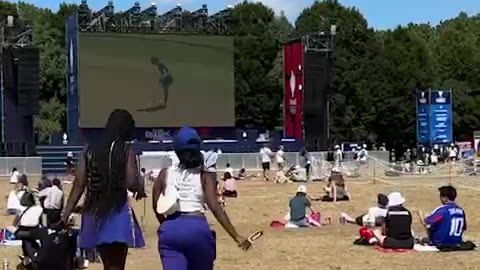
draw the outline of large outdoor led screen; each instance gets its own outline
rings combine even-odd
[[[186,125],[197,127],[223,127],[234,126],[235,119],[234,106],[234,86],[233,41],[232,37],[216,36],[138,34],[101,33],[81,33],[79,43],[79,80],[80,106],[80,127],[85,128],[103,127],[111,111],[118,108],[126,109],[133,114],[137,127],[178,127]]]

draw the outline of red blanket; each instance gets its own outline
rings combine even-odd
[[[408,253],[415,252],[415,250],[413,249],[391,249],[385,248],[378,246],[373,247],[378,251],[384,253]]]

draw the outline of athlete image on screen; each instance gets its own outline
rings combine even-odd
[[[159,85],[163,94],[163,100],[159,100],[155,92],[154,100],[155,104],[150,107],[138,110],[138,111],[151,112],[161,110],[166,108],[168,103],[168,95],[170,86],[173,84],[173,78],[169,72],[169,71],[165,64],[160,61],[157,57],[153,56],[151,59],[151,64],[155,66],[158,70],[160,74]]]

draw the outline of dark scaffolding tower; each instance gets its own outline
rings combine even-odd
[[[330,103],[329,99],[332,93],[333,85],[335,58],[335,48],[336,26],[332,25],[329,32],[322,32],[310,33],[302,37],[302,43],[304,47],[304,88],[303,92],[304,96],[303,117],[304,140],[307,150],[312,151],[326,151],[331,143],[330,134]]]
[[[34,144],[33,116],[39,113],[39,89],[40,85],[39,70],[39,49],[34,45],[32,35],[32,29],[27,25],[23,25],[12,16],[8,16],[6,20],[0,22],[0,99],[1,129],[0,154],[13,156],[20,155],[29,155],[35,153]]]

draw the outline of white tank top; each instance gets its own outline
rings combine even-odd
[[[178,212],[204,212],[204,193],[202,188],[201,179],[201,173],[196,170],[188,170],[182,169],[176,166],[170,166],[167,171],[167,178],[166,180],[167,184],[174,183],[178,191]]]

